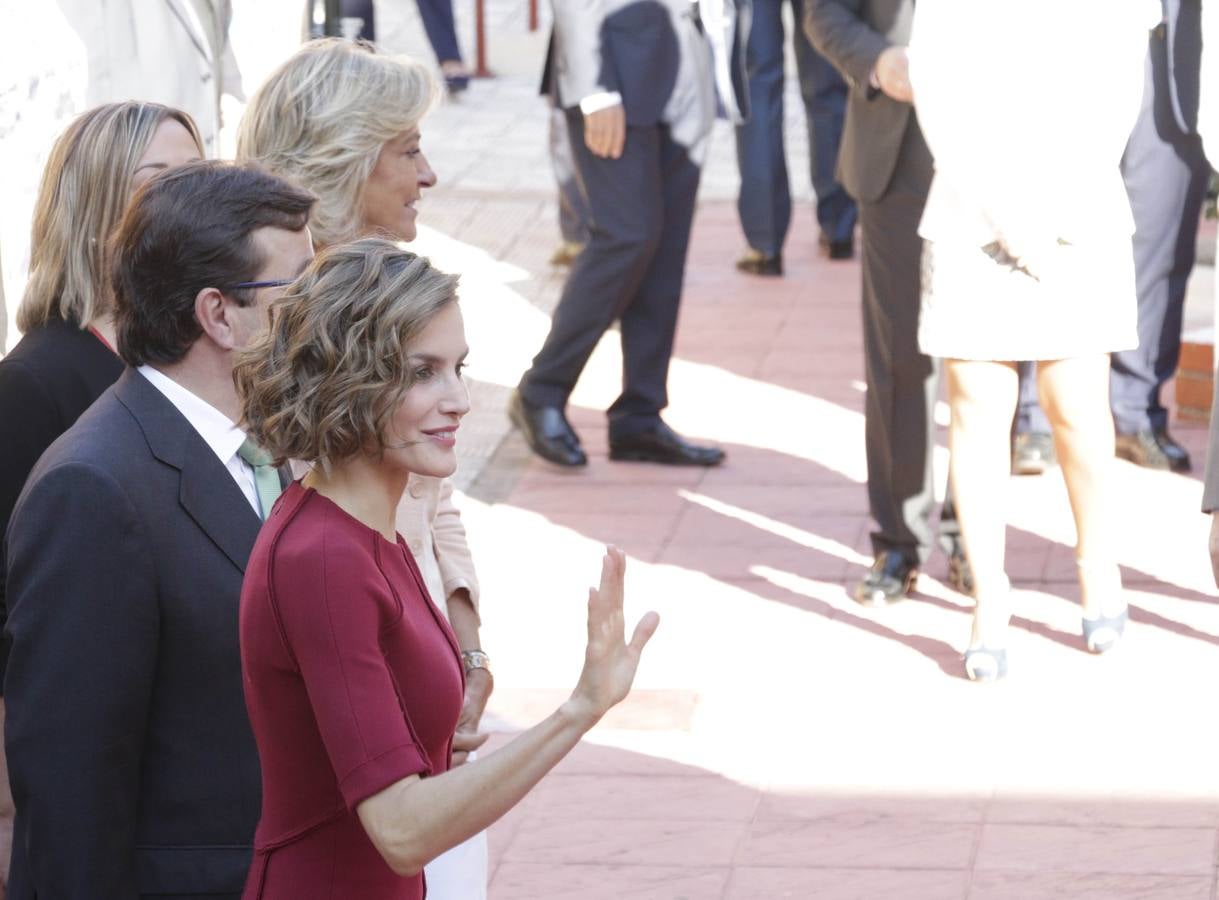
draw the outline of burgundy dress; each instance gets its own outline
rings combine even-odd
[[[426,894],[423,876],[403,877],[394,874],[368,838],[355,811],[357,804],[406,776],[439,774],[449,769],[452,739],[462,704],[464,681],[458,646],[445,620],[430,601],[416,565],[401,538],[392,543],[313,490],[294,482],[284,493],[260,533],[247,566],[240,606],[240,635],[246,699],[262,765],[262,811],[255,837],[255,855],[242,900],[421,900]]]

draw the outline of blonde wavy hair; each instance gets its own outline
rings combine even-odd
[[[271,328],[239,357],[232,376],[242,403],[244,428],[280,464],[292,458],[329,467],[357,455],[382,451],[386,424],[414,379],[407,356],[412,343],[440,310],[457,300],[457,276],[439,272],[429,261],[380,238],[369,238],[323,250],[300,277],[271,306]]]
[[[202,141],[194,122],[187,113],[158,103],[129,101],[96,106],[77,117],[54,143],[43,173],[33,215],[29,277],[15,322],[23,333],[56,317],[84,328],[110,307],[106,244],[130,199],[134,172],[160,124],[170,118],[186,127],[203,157]]]
[[[436,79],[424,64],[405,56],[382,55],[370,44],[331,38],[309,42],[279,67],[255,93],[240,122],[236,155],[239,162],[253,162],[312,191],[319,199],[310,224],[316,246],[323,247],[359,237],[362,193],[384,144],[417,126],[439,97]]]

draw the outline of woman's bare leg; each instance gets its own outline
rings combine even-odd
[[[981,361],[947,360],[945,364],[951,411],[950,440],[950,471],[961,534],[974,576],[976,605],[970,647],[1004,647],[1009,610],[1009,585],[1004,570],[1006,526],[1006,490],[1010,475],[1010,429],[1019,391],[1015,363]]]
[[[1113,513],[1110,500],[1112,469],[1114,465],[1114,428],[1109,402],[1109,358],[1107,354],[1095,354],[1090,356],[1039,363],[1038,374],[1041,404],[1050,421],[1078,535],[1076,552],[1081,586],[1081,601],[1085,618],[1119,614],[1124,604],[1112,533]]]

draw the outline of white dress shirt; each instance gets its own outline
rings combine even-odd
[[[253,468],[237,454],[247,435],[225,415],[190,391],[151,366],[143,365],[136,369],[171,402],[199,434],[228,470],[256,513],[261,515]]]

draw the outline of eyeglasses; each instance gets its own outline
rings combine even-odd
[[[279,279],[274,280],[247,282],[238,283],[228,286],[227,290],[268,288],[275,287],[281,287],[289,285],[293,283],[293,279]]]

